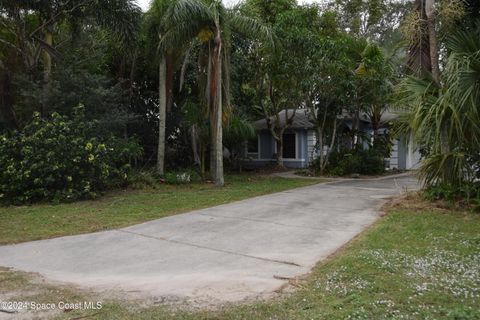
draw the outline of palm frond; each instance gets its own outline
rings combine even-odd
[[[229,11],[227,14],[229,24],[232,30],[244,36],[250,37],[256,39],[262,40],[267,42],[267,44],[272,44],[274,43],[271,30],[266,26],[262,24],[255,19],[238,14],[237,12]]]
[[[138,39],[141,15],[141,11],[138,5],[132,0],[97,0],[95,5],[89,8],[96,21],[101,25],[111,31],[111,33],[115,39],[121,43],[125,47],[135,43]]]

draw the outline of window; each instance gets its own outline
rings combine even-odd
[[[258,152],[258,137],[255,137],[255,138],[248,140],[247,151],[250,154],[257,154]]]
[[[290,159],[295,159],[296,157],[296,134],[294,133],[285,133],[287,134],[283,134],[283,158]]]

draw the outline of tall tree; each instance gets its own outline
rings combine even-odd
[[[359,98],[364,107],[365,112],[369,116],[373,131],[373,137],[374,141],[378,137],[380,128],[382,115],[386,110],[393,88],[392,77],[393,79],[393,67],[391,62],[388,58],[383,50],[374,43],[369,43],[366,47],[362,54],[362,60],[355,72],[360,81],[358,86]]]
[[[173,69],[173,55],[182,50],[179,48],[169,48],[157,46],[157,51],[159,56],[158,61],[158,78],[159,82],[158,87],[158,132],[157,161],[156,166],[158,174],[162,177],[165,173],[165,154],[166,138],[165,134],[166,130],[166,120],[167,106],[172,105]],[[148,37],[150,42],[159,43],[168,31],[168,27],[166,21],[166,15],[169,9],[174,3],[172,0],[154,0],[146,16]]]
[[[161,48],[168,48],[191,42],[196,38],[201,44],[203,49],[207,54],[201,69],[205,70],[207,77],[204,90],[206,103],[209,111],[211,127],[212,149],[211,173],[217,186],[224,186],[222,133],[224,111],[230,108],[229,75],[229,54],[232,32],[252,36],[267,35],[268,31],[253,19],[240,15],[236,9],[226,9],[221,1],[215,0],[208,1],[186,0],[178,0],[169,11],[167,17],[169,28],[161,42]]]
[[[311,75],[315,72],[312,68],[310,56],[316,45],[314,34],[319,26],[318,11],[316,7],[304,7],[296,6],[286,0],[283,6],[274,6],[268,10],[260,4],[258,11],[262,13],[262,18],[268,23],[272,23],[272,31],[276,41],[276,46],[262,48],[262,54],[258,62],[257,82],[255,86],[258,91],[258,102],[261,113],[265,119],[268,128],[276,144],[276,166],[283,169],[283,134],[292,125],[299,108],[304,107],[306,89],[305,84]]]
[[[480,57],[480,41],[478,35],[480,31],[480,20],[472,30],[457,30],[447,37],[446,46],[449,53],[446,61],[442,79],[443,86],[441,91],[431,81],[412,76],[403,81],[399,88],[402,99],[400,103],[408,107],[403,124],[404,131],[411,130],[417,143],[425,149],[426,157],[420,169],[423,178],[427,185],[434,185],[444,183],[454,187],[465,187],[465,182],[472,182],[479,178],[480,148],[480,117],[478,107],[480,103]],[[446,141],[450,147],[446,150],[444,146]]]

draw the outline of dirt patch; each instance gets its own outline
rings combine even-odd
[[[56,316],[74,311],[71,304],[83,304],[91,302],[95,303],[104,301],[107,297],[80,288],[75,286],[48,281],[38,274],[16,271],[8,268],[0,267],[0,301],[7,303],[1,306],[0,311],[0,319],[10,319],[14,320],[33,319],[49,319]]]

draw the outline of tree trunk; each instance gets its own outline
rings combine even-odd
[[[52,67],[52,58],[50,54],[47,50],[43,50],[42,52],[43,70],[43,81],[47,84],[50,80],[51,73]],[[47,26],[44,37],[44,42],[50,46],[54,45],[53,44],[53,34],[50,29],[52,28],[48,26]]]
[[[134,94],[133,88],[134,90],[134,80],[138,55],[138,48],[136,48],[133,55],[131,65],[129,77],[129,93],[130,103],[132,103],[132,99]]]
[[[43,117],[47,112],[47,107],[45,99],[49,90],[50,81],[51,77],[52,65],[52,58],[50,54],[47,50],[43,50],[42,54],[43,68],[43,89],[44,97],[40,104],[41,106],[40,113]],[[53,27],[49,25],[46,29],[44,37],[44,41],[48,46],[53,46],[53,36],[52,29]]]
[[[223,113],[222,104],[222,55],[221,57],[222,47],[221,34],[219,28],[217,27],[213,41],[213,47],[210,51],[209,56],[207,88],[207,101],[209,109],[211,126],[211,159],[210,163],[211,169],[211,174],[217,186],[224,186],[223,161],[222,117]]]
[[[379,135],[379,122],[375,121],[372,121],[373,137],[373,141],[377,140],[377,139]]]
[[[355,111],[353,120],[352,125],[352,134],[353,132],[352,140],[352,149],[359,143],[359,139],[358,134],[359,130],[360,118],[360,114],[359,109],[356,109]]]
[[[276,162],[278,168],[284,168],[283,157],[283,140],[281,135],[280,137],[276,142],[277,149],[276,160],[277,164]]]
[[[216,73],[215,78],[217,82],[215,86],[216,102],[216,108],[215,124],[216,128],[215,132],[216,134],[214,143],[215,145],[215,184],[218,186],[224,186],[223,158],[223,136],[222,117],[223,113],[222,98],[222,68],[221,45],[220,32],[221,31],[217,30],[217,36],[215,40],[215,45],[216,49],[215,56],[215,71]]]
[[[434,0],[425,0],[425,11],[427,18],[427,24],[429,39],[429,44],[431,64],[432,77],[436,84],[440,85],[439,57],[438,50],[437,39],[435,27],[435,17]]]
[[[411,72],[421,77],[426,72],[430,73],[432,69],[431,62],[430,53],[430,49],[428,33],[422,31],[429,28],[428,27],[426,22],[427,18],[425,12],[425,0],[415,0],[414,5],[414,9],[419,17],[420,29],[421,31],[416,36],[416,40],[410,43],[408,51],[409,51],[407,65]]]
[[[333,149],[335,145],[337,129],[337,117],[335,116],[333,124],[332,136],[331,137],[330,145],[325,156],[324,166],[323,170],[325,169],[328,164],[330,154]]]
[[[222,111],[221,92],[220,96],[219,106],[217,110],[217,117],[216,122],[217,130],[216,128],[215,151],[216,156],[215,167],[215,182],[217,186],[224,186],[223,158],[223,139],[222,116]],[[221,91],[221,87],[218,89]]]
[[[209,170],[210,174],[210,178],[215,181],[216,167],[216,163],[215,158],[216,156],[214,138],[215,135],[214,130],[214,124],[215,120],[212,116],[211,119],[211,128],[212,126],[211,133],[211,137],[209,153],[209,158],[210,166]]]
[[[196,126],[195,124],[191,126],[191,143],[194,161],[195,165],[199,165],[200,167],[200,159],[198,147],[198,136]]]
[[[173,93],[174,71],[174,63],[173,59],[172,54],[167,54],[166,57],[166,80],[165,84],[166,92],[166,109],[168,113],[169,111],[170,113],[173,102]]]
[[[159,128],[157,160],[157,171],[160,176],[162,176],[166,173],[164,171],[165,153],[165,143],[166,111],[167,103],[166,80],[167,76],[166,67],[166,57],[162,55],[159,67]]]
[[[327,117],[327,110],[325,110],[321,124],[317,124],[317,138],[319,149],[319,171],[322,176],[324,173],[325,168],[324,145],[324,133]],[[318,120],[318,112],[317,110],[317,115],[314,117]],[[326,108],[328,108],[328,104],[327,103]]]
[[[204,178],[205,180],[205,146],[202,142],[201,144],[200,149],[200,174],[203,180]]]
[[[323,128],[317,127],[316,133],[317,131],[317,137],[319,152],[319,167],[318,167],[320,175],[323,175],[324,173],[325,166],[324,165],[324,149],[323,132]]]

